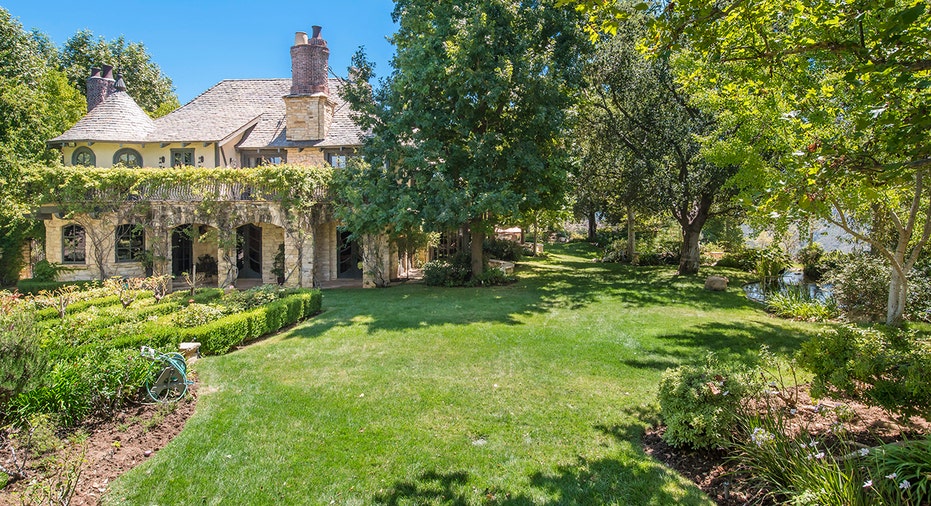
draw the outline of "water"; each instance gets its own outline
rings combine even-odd
[[[785,294],[792,287],[802,287],[803,290],[807,289],[809,299],[818,301],[823,303],[833,296],[832,284],[819,284],[806,281],[801,271],[793,270],[788,270],[777,279],[774,283],[770,283],[765,290],[761,282],[749,283],[743,286],[746,296],[751,300],[760,303],[765,303],[767,295],[774,292]]]

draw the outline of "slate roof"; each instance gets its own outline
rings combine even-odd
[[[291,78],[270,79],[223,80],[188,103],[162,118],[151,120],[125,92],[114,93],[70,129],[50,142],[69,141],[166,142],[217,142],[246,127],[252,127],[237,147],[252,149],[260,148],[357,146],[362,143],[362,132],[349,116],[349,106],[339,97],[340,79],[329,79],[330,98],[335,104],[334,116],[326,139],[321,140],[294,142],[286,140],[285,107],[283,96],[290,94]]]
[[[135,102],[125,91],[116,91],[68,130],[49,142],[65,141],[137,142],[146,142],[147,138],[156,128],[156,124]]]

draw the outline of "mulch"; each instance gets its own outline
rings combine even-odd
[[[838,441],[833,430],[842,425],[846,433],[845,439],[866,446],[870,446],[897,441],[907,438],[912,439],[931,433],[931,424],[919,417],[912,417],[906,425],[899,424],[893,416],[879,408],[867,406],[857,402],[841,402],[811,399],[807,384],[785,391],[797,402],[793,411],[786,411],[786,430],[793,435],[805,433],[819,439],[823,438],[829,447]],[[723,449],[696,450],[672,447],[661,438],[666,428],[661,425],[647,430],[643,440],[644,452],[673,469],[692,481],[712,499],[721,505],[759,504],[764,505],[777,504],[776,500],[768,495],[766,489],[757,484],[742,466]]]

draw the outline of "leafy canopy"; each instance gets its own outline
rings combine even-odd
[[[345,92],[361,124],[373,131],[364,149],[367,164],[357,164],[339,177],[343,191],[353,188],[341,212],[353,230],[402,230],[420,226],[438,231],[462,226],[471,221],[497,218],[517,218],[528,211],[558,207],[562,202],[566,178],[566,152],[563,133],[577,85],[584,46],[574,14],[545,1],[529,3],[500,0],[473,0],[438,3],[424,0],[398,0],[393,16],[400,26],[392,41],[398,50],[392,64],[396,69],[373,94],[368,84],[373,72],[363,53],[356,55],[354,79]]]

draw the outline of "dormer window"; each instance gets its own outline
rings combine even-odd
[[[90,149],[86,147],[79,147],[72,153],[72,166],[79,166],[96,167],[96,158],[94,152]]]
[[[138,151],[130,148],[124,148],[119,150],[114,154],[113,161],[113,165],[122,165],[128,167],[142,167],[142,157]]]

